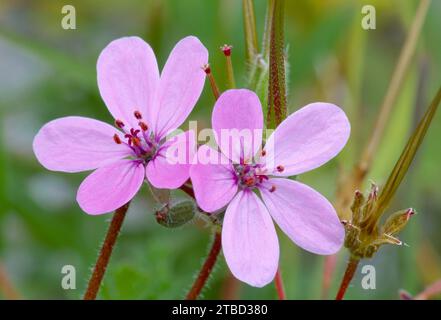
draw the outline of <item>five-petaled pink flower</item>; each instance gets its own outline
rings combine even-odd
[[[301,183],[287,178],[319,167],[337,155],[347,142],[350,132],[350,125],[344,112],[338,107],[332,104],[319,102],[310,104],[292,114],[277,127],[267,140],[265,146],[261,149],[263,118],[260,101],[254,93],[245,89],[227,91],[220,96],[215,105],[212,116],[212,126],[215,132],[215,137],[221,153],[205,145],[200,147],[197,154],[199,160],[207,156],[213,162],[192,164],[190,175],[198,205],[207,212],[215,212],[227,206],[223,222],[222,235],[223,252],[228,265],[235,277],[253,286],[261,287],[272,281],[278,268],[279,246],[273,219],[292,241],[304,249],[313,253],[326,255],[335,253],[341,247],[344,237],[344,230],[333,207],[328,200],[315,190]],[[244,143],[240,138],[232,145],[221,143],[221,137],[228,130],[246,130],[253,132],[256,143],[252,145]],[[252,158],[257,158],[253,163]]]
[[[173,164],[166,160],[166,155],[168,148],[186,147],[190,158],[194,136],[187,131],[171,139],[166,140],[166,135],[180,126],[191,112],[203,89],[206,73],[200,68],[208,62],[208,52],[197,38],[190,36],[178,42],[172,51],[160,76],[155,56],[150,46],[138,37],[125,37],[111,42],[100,54],[97,64],[97,76],[100,93],[107,107],[115,120],[116,128],[97,120],[76,116],[57,119],[44,125],[35,137],[33,145],[34,151],[40,163],[49,170],[68,172],[78,172],[97,169],[80,184],[76,200],[85,212],[95,215],[112,211],[125,204],[133,198],[140,188],[145,178],[155,187],[172,189],[181,186],[189,177],[190,162]]]

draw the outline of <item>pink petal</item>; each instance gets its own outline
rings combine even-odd
[[[211,148],[206,145],[202,145],[198,150],[198,159],[197,163],[193,164],[190,169],[190,175],[196,200],[200,208],[207,212],[213,212],[227,205],[236,193],[238,188],[235,178],[234,169],[230,161],[220,153]],[[206,156],[207,161],[203,161]]]
[[[121,160],[115,163],[99,168],[91,174],[83,181],[78,190],[77,196],[77,200],[82,210],[91,215],[97,215],[114,211],[128,202],[134,197],[140,188],[144,180],[145,173],[144,166],[141,164],[131,160]]]
[[[189,36],[178,42],[170,54],[162,72],[161,77],[158,96],[159,104],[154,122],[155,132],[161,138],[170,131],[177,128],[183,123],[190,113],[198,100],[204,86],[205,78],[205,73],[202,68],[208,61],[208,51],[197,38],[193,36]]]
[[[155,97],[159,83],[159,72],[155,56],[150,46],[139,37],[125,37],[113,41],[102,51],[98,59],[97,66],[97,72],[98,84],[102,98],[114,118],[122,120],[129,127],[138,127],[138,121],[134,116],[134,110],[140,111],[147,123],[151,126],[152,113],[156,112],[157,107]]]
[[[229,205],[225,214],[222,232],[222,243],[224,255],[227,263],[231,271],[236,278],[253,286],[258,287],[264,286],[273,280],[278,267],[279,253],[279,245],[274,225],[268,212],[262,202],[255,193],[248,191],[241,191],[233,200]]]
[[[160,149],[156,157],[148,163],[146,170],[146,175],[148,180],[154,187],[164,189],[174,189],[179,187],[187,181],[189,177],[189,173],[191,162],[194,156],[196,149],[195,133],[193,130],[187,131],[170,138]]]
[[[271,215],[278,225],[288,236],[291,240],[304,249],[317,254],[328,255],[335,253],[341,248],[344,240],[344,229],[333,207],[329,201],[319,193],[313,189],[301,183],[291,180],[283,178],[269,179],[268,184],[276,187],[275,191],[271,192],[267,189],[261,188],[262,197]]]
[[[265,147],[266,153],[264,160],[268,169],[274,171],[274,175],[288,176],[295,175],[311,170],[320,166],[327,162],[338,154],[346,144],[350,134],[350,124],[344,112],[338,107],[332,104],[319,102],[310,104],[299,110],[291,115],[278,126],[275,131],[268,140]],[[284,170],[280,173],[273,169],[280,165],[284,166]]]
[[[237,163],[242,159],[248,159],[256,154],[261,146],[262,140],[263,117],[261,105],[259,99],[255,93],[246,89],[232,89],[224,92],[218,99],[215,104],[212,116],[212,126],[216,134],[216,140],[222,151],[227,157]]]
[[[33,150],[39,162],[46,168],[53,171],[76,172],[91,170],[123,158],[130,154],[130,150],[126,145],[120,144],[116,144],[113,139],[114,134],[120,132],[113,127],[103,122],[88,118],[71,116],[57,119],[44,125],[36,135],[33,142]]]

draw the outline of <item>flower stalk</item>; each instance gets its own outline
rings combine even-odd
[[[109,262],[115,244],[124,220],[127,211],[130,203],[128,203],[116,210],[112,219],[103,244],[102,246],[96,263],[91,277],[89,281],[88,286],[83,298],[85,300],[95,300]]]
[[[360,260],[357,258],[351,256],[349,260],[341,283],[337,294],[335,300],[342,300],[350,283],[354,276],[358,266]]]
[[[279,300],[286,300],[286,295],[282,277],[280,271],[280,267],[277,271],[275,278],[275,284],[277,293]]]
[[[197,277],[190,290],[186,296],[186,300],[196,300],[200,294],[206,283],[214,267],[221,249],[221,235],[220,231],[216,231],[214,236],[214,240],[212,246],[206,259]]]

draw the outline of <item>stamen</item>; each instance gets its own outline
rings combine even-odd
[[[276,191],[276,186],[274,185],[273,184],[269,190],[271,193],[275,191]]]
[[[230,45],[226,45],[225,43],[225,45],[221,47],[221,49],[223,52],[226,58],[227,68],[227,74],[229,86],[230,88],[234,88],[236,87],[233,68],[231,57],[231,52],[232,46]]]
[[[234,48],[230,45],[224,44],[224,45],[219,48],[223,51],[223,52],[225,56],[231,56],[231,49]]]
[[[126,125],[120,120],[119,119],[115,120],[115,123],[116,127],[121,128],[119,129],[124,129],[122,128]]]
[[[209,64],[208,63],[204,65],[203,64],[202,68],[204,72],[208,75],[211,74],[211,68]]]
[[[212,91],[215,98],[216,101],[220,95],[219,90],[213,75],[211,72],[211,69],[209,64],[205,64],[202,68],[203,70],[206,74],[209,80]]]
[[[145,122],[141,121],[138,123],[140,127],[142,130],[142,131],[146,132],[148,130],[148,126]]]
[[[133,137],[137,137],[137,136],[140,131],[141,130],[137,129],[135,130],[133,127],[132,129],[131,127],[130,132]]]
[[[142,116],[140,112],[136,110],[135,112],[134,110],[134,115],[136,119],[141,120],[142,118]]]
[[[266,156],[266,151],[264,150],[261,151],[261,156]]]
[[[122,142],[118,134],[114,134],[113,139],[116,144],[121,144]]]
[[[279,164],[276,168],[278,172],[283,172],[284,170],[284,166],[280,165]]]

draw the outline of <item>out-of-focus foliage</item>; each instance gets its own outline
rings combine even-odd
[[[188,34],[197,35],[210,51],[210,64],[221,90],[226,88],[225,58],[218,48],[225,43],[233,45],[233,59],[237,86],[247,85],[241,0],[203,1],[199,0],[71,1],[77,12],[77,30],[65,30],[60,27],[62,2],[49,0],[2,0],[0,5],[0,262],[6,267],[14,284],[25,298],[80,298],[85,288],[87,279],[106,229],[109,216],[86,216],[75,202],[76,189],[87,173],[74,175],[49,172],[38,164],[32,152],[32,138],[44,123],[58,117],[77,114],[110,122],[111,118],[100,98],[95,79],[95,62],[102,48],[113,39],[128,35],[139,35],[152,45],[162,67],[174,43]],[[365,31],[360,26],[362,1],[343,0],[323,1],[286,1],[285,33],[289,66],[288,113],[312,101],[329,101],[342,106],[350,116],[353,133],[347,148],[339,157],[320,169],[298,177],[333,200],[339,166],[349,167],[358,154],[371,129],[418,1],[384,0],[369,1],[377,10],[377,30]],[[210,241],[209,229],[200,219],[179,229],[164,228],[155,221],[153,201],[146,186],[131,206],[99,296],[111,299],[143,299],[182,298],[190,287]],[[441,152],[439,141],[441,122],[438,113],[416,160],[390,208],[391,212],[406,207],[414,207],[418,212],[400,237],[409,247],[385,247],[371,260],[362,261],[376,267],[377,289],[362,290],[359,271],[346,297],[355,299],[397,298],[399,289],[417,292],[441,276],[441,192],[439,186],[441,174]],[[415,56],[369,178],[380,184],[384,183],[413,128],[441,82],[441,1],[432,1]],[[320,298],[323,259],[300,250],[281,233],[281,267],[288,297],[292,299]],[[222,256],[204,298],[223,298],[231,289],[232,285]],[[213,100],[208,84],[190,119],[198,121],[199,128],[209,127]],[[239,284],[235,293],[241,298],[275,298],[276,294],[272,284],[260,290]],[[69,263],[77,269],[77,290],[61,289],[61,268]],[[266,0],[255,0],[255,12],[259,43],[263,32]],[[343,251],[332,288],[336,290],[347,256]],[[177,191],[173,197],[186,197]]]

